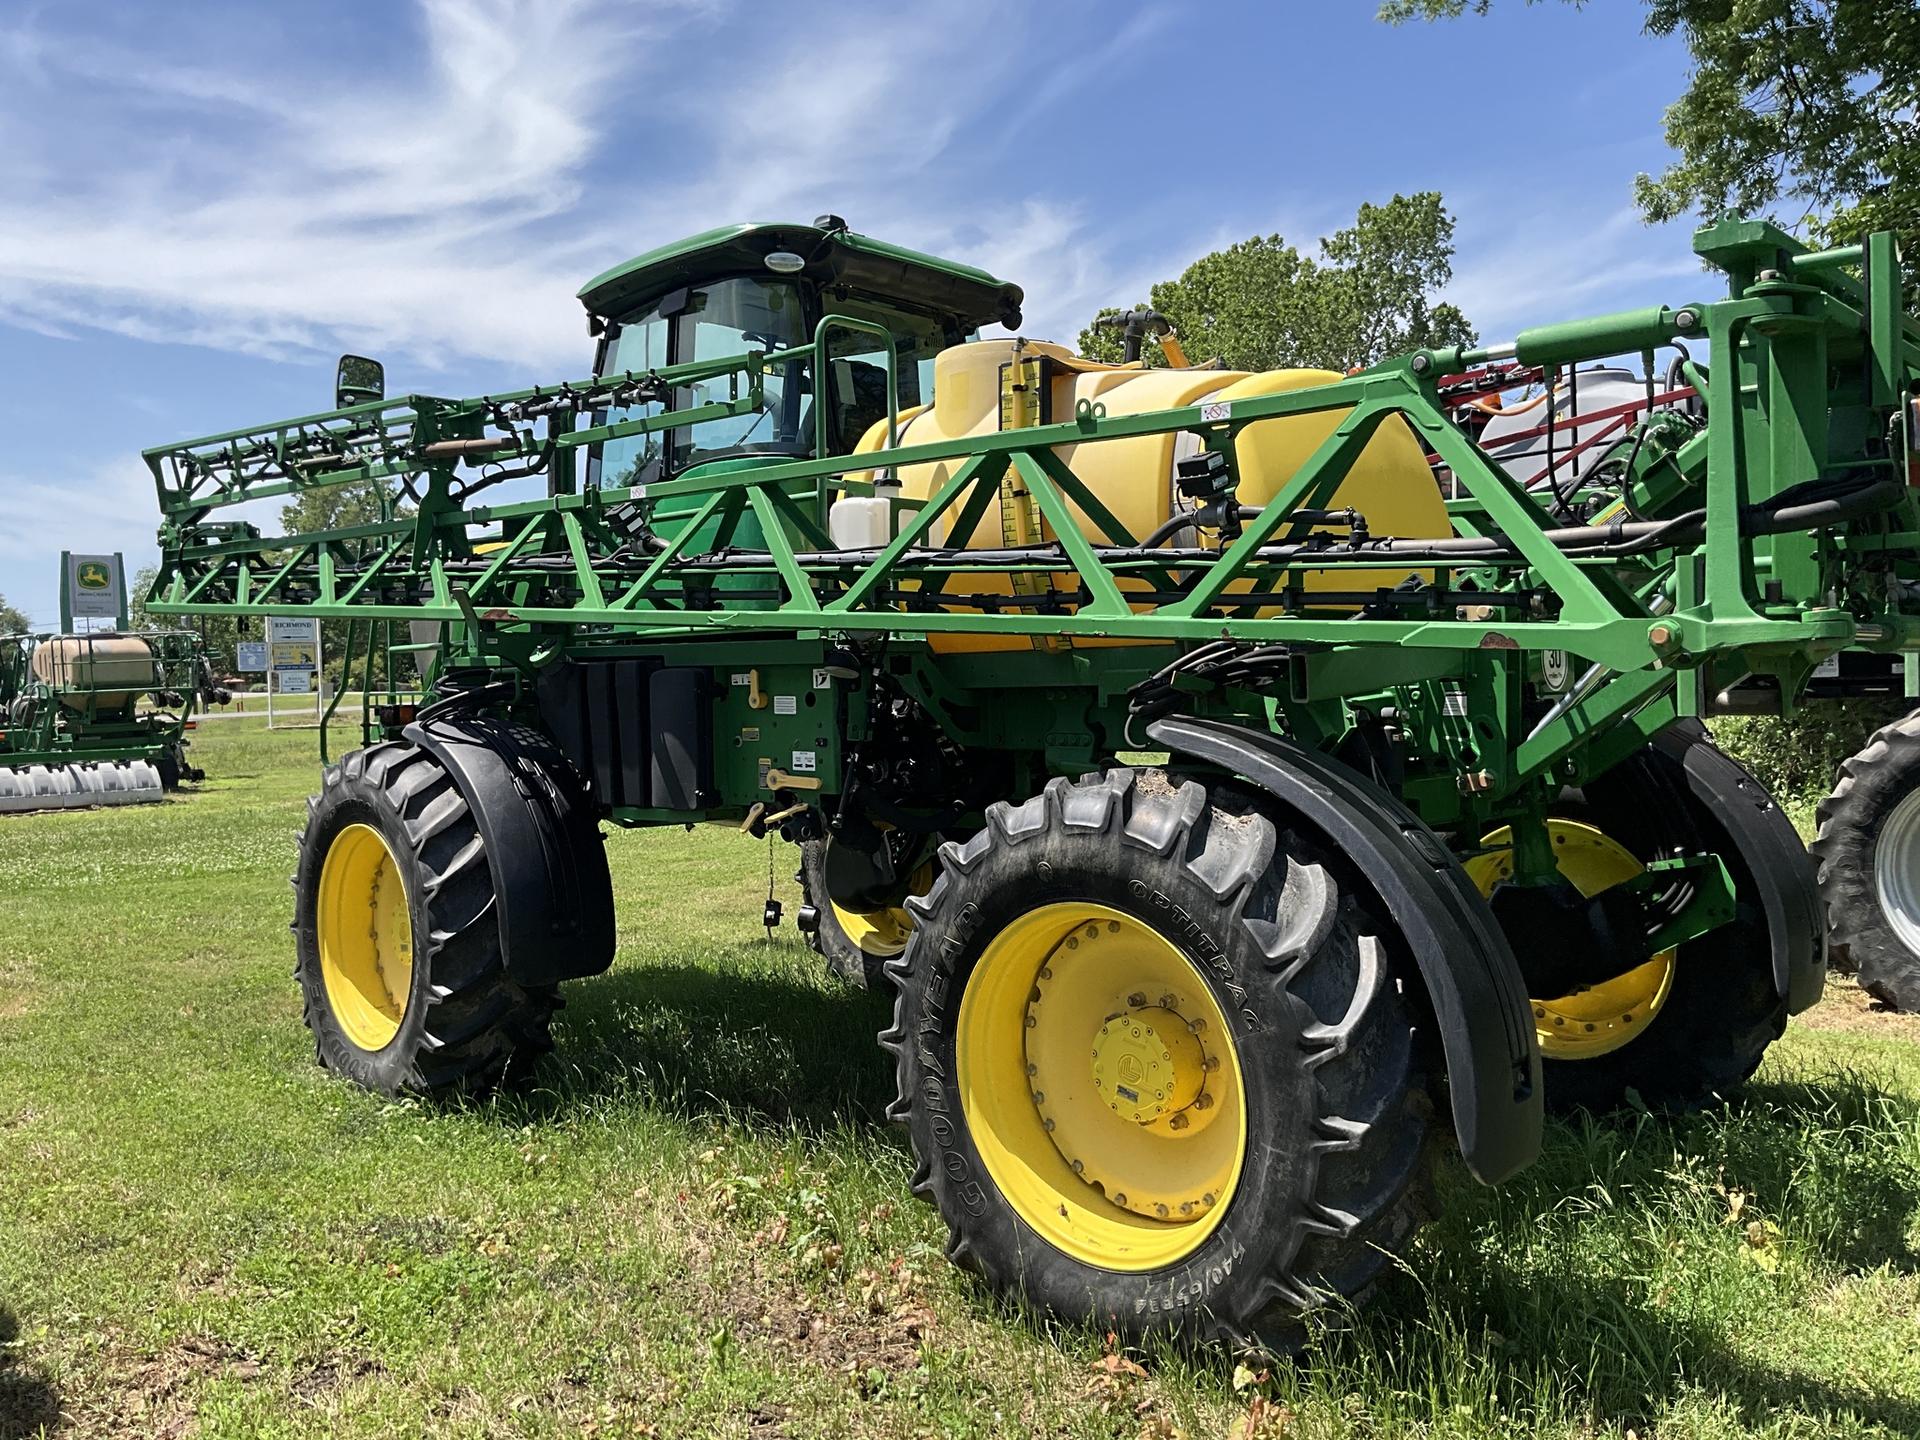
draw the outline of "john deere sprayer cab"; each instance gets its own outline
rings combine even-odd
[[[1417,1225],[1435,1141],[1450,1135],[1473,1174],[1497,1182],[1535,1157],[1544,1105],[1695,1104],[1736,1087],[1823,981],[1823,932],[1807,853],[1762,788],[1707,740],[1699,718],[1757,679],[1787,706],[1829,653],[1914,647],[1920,516],[1911,485],[1917,347],[1890,238],[1813,253],[1767,225],[1722,221],[1697,237],[1728,295],[1531,329],[1505,345],[1411,353],[1357,374],[1098,364],[1038,340],[965,338],[989,320],[1016,325],[1019,291],[980,273],[881,245],[830,222],[717,230],[604,275],[583,292],[601,347],[592,378],[473,400],[363,398],[334,412],[149,451],[165,518],[156,612],[320,615],[347,621],[359,650],[427,646],[431,700],[379,709],[364,746],[327,768],[300,845],[294,919],[307,1014],[324,1064],[380,1090],[484,1091],[544,1047],[557,987],[611,963],[614,904],[598,828],[714,822],[801,845],[818,920],[895,994],[887,1048],[926,1194],[951,1227],[951,1253],[998,1289],[1126,1333],[1280,1338],[1328,1296],[1359,1297]],[[1474,402],[1619,357],[1649,395],[1598,453],[1526,480],[1488,458]],[[265,537],[221,514],[256,498],[340,484],[377,486],[392,519],[330,532]]]

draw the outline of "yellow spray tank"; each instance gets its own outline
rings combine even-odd
[[[942,442],[1071,417],[1080,401],[1101,404],[1110,417],[1259,396],[1338,380],[1333,371],[1289,369],[1253,373],[1199,368],[1148,369],[1086,360],[1055,344],[998,338],[950,347],[934,360],[934,404],[902,415],[900,446]],[[1370,533],[1410,538],[1448,536],[1452,530],[1422,447],[1404,422],[1394,416],[1382,424],[1331,501],[1330,508],[1351,507],[1365,516]],[[1196,436],[1177,432],[1058,447],[1057,452],[1135,537],[1147,535],[1186,506],[1176,487],[1176,464],[1201,450]],[[1263,507],[1342,421],[1345,410],[1256,421],[1237,435],[1240,504]],[[976,549],[1042,543],[1056,538],[1012,471],[971,536],[952,537],[936,526],[934,541]],[[1397,585],[1412,571],[1405,568],[1314,573],[1306,579],[1306,590],[1366,590]],[[947,480],[960,461],[901,466],[901,496],[926,500]],[[1028,649],[1028,637],[935,634],[930,642],[937,651]],[[970,577],[970,588],[980,594],[1012,594],[1017,580],[1028,580],[1044,593],[1047,577],[985,573]],[[858,452],[884,449],[884,420],[863,435]],[[1082,532],[1098,540],[1101,532],[1069,501]],[[1073,645],[1133,643],[1075,638]],[[1146,582],[1122,579],[1121,589],[1143,589]],[[1072,589],[1071,575],[1054,582]]]

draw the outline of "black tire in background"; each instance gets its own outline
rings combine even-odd
[[[992,806],[983,831],[943,848],[941,872],[928,896],[908,901],[919,925],[903,956],[889,968],[898,989],[893,1026],[880,1038],[897,1059],[898,1097],[890,1114],[907,1125],[917,1162],[913,1191],[935,1202],[949,1228],[948,1254],[1003,1295],[1140,1340],[1157,1334],[1286,1348],[1298,1340],[1304,1315],[1335,1297],[1359,1302],[1426,1216],[1432,1106],[1390,925],[1341,874],[1335,856],[1226,792],[1119,767],[1074,783],[1058,778],[1024,804]],[[1247,1140],[1236,1185],[1198,1246],[1153,1270],[1106,1268],[1060,1249],[1018,1212],[984,1163],[955,1063],[969,983],[996,937],[1025,915],[1063,902],[1098,905],[1152,929],[1182,953],[1225,1013],[1240,1067]]]
[[[829,972],[844,982],[862,989],[884,992],[886,988],[885,966],[891,955],[868,954],[849,936],[833,905],[825,880],[825,839],[814,839],[802,843],[800,865],[795,877],[801,886],[804,900],[814,911],[815,923],[807,935],[807,943],[825,959]]]
[[[1900,1012],[1920,1011],[1920,866],[1920,711],[1881,727],[1860,752],[1842,762],[1834,788],[1817,808],[1818,833],[1810,848],[1817,862],[1820,891],[1830,943],[1829,960],[1835,969],[1854,972],[1862,988]]]
[[[1547,1106],[1562,1113],[1577,1108],[1600,1114],[1624,1106],[1635,1094],[1650,1108],[1685,1109],[1731,1094],[1754,1073],[1767,1047],[1783,1033],[1788,1011],[1774,978],[1770,936],[1755,877],[1719,824],[1691,794],[1675,756],[1656,742],[1567,796],[1557,813],[1590,823],[1620,843],[1642,863],[1707,849],[1723,857],[1739,898],[1732,921],[1678,949],[1672,986],[1661,1010],[1645,1030],[1620,1049],[1585,1060],[1542,1059]],[[1757,792],[1759,783],[1739,770]]]
[[[323,773],[323,792],[309,800],[295,876],[296,977],[302,987],[305,1018],[322,1065],[367,1088],[387,1094],[410,1093],[474,1097],[488,1093],[551,1049],[550,1020],[559,1003],[556,986],[522,987],[506,974],[491,870],[477,823],[449,772],[426,751],[410,742],[396,741],[349,753]],[[413,957],[410,994],[396,1033],[379,1049],[364,1049],[346,1032],[328,997],[320,956],[317,902],[326,855],[343,831],[357,823],[377,830],[402,874],[410,912]]]

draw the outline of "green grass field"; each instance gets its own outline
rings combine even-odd
[[[1497,1192],[1447,1170],[1444,1213],[1365,1315],[1324,1331],[1300,1363],[1252,1374],[1218,1355],[1110,1354],[1102,1338],[1003,1311],[942,1261],[937,1217],[907,1196],[904,1142],[882,1119],[891,1079],[873,1040],[885,1007],[830,983],[790,929],[763,937],[767,847],[718,828],[613,837],[622,939],[614,973],[572,988],[536,1092],[468,1110],[444,1110],[357,1093],[315,1068],[291,978],[289,873],[315,737],[238,719],[203,729],[195,755],[215,779],[163,806],[0,819],[0,1440],[21,1436],[1189,1436],[1810,1437],[1920,1434],[1920,1022],[1872,1014],[1849,988],[1795,1024],[1741,1104],[1720,1115],[1553,1127],[1543,1163]],[[783,848],[773,867],[791,914],[793,858]]]

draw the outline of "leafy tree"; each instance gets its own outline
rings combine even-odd
[[[1665,114],[1665,137],[1678,157],[1657,176],[1641,174],[1635,184],[1636,200],[1648,221],[1664,221],[1695,210],[1712,217],[1726,212],[1769,217],[1824,244],[1850,243],[1875,230],[1893,230],[1902,240],[1910,295],[1920,297],[1920,8],[1913,0],[1645,0],[1647,34],[1681,37],[1693,62],[1687,88]],[[1379,14],[1391,22],[1487,13],[1492,0],[1384,0]]]
[[[247,623],[234,616],[189,616],[150,614],[146,608],[146,600],[157,573],[157,566],[146,566],[136,573],[130,582],[128,598],[129,622],[131,629],[192,629],[199,632],[208,651],[211,666],[217,675],[231,674],[237,660],[236,645],[239,639],[249,638],[242,628]]]
[[[363,480],[340,485],[315,487],[301,491],[281,508],[282,533],[292,535],[378,523],[382,518],[383,481]],[[343,678],[349,626],[346,620],[323,620],[321,628],[325,673],[330,686],[341,686],[350,682]],[[369,627],[359,626],[350,683],[357,686],[365,672]],[[403,685],[411,683],[412,666],[408,655],[395,656],[395,667]],[[373,672],[376,685],[383,684],[386,671],[384,651],[375,650]],[[393,507],[395,516],[410,514],[412,507],[402,500]],[[395,643],[406,643],[405,626],[397,627]]]
[[[1186,349],[1195,360],[1218,355],[1229,368],[1250,370],[1309,365],[1342,371],[1422,346],[1472,342],[1475,332],[1457,307],[1432,297],[1451,277],[1453,220],[1435,191],[1361,206],[1353,224],[1322,240],[1316,254],[1305,254],[1276,234],[1247,240],[1197,259],[1179,278],[1152,286],[1150,304],[1173,322]],[[1119,360],[1122,342],[1113,329],[1096,325],[1080,333],[1081,352],[1096,359]],[[1158,352],[1149,346],[1148,363],[1160,363]]]
[[[280,517],[283,533],[292,534],[346,528],[379,522],[383,518],[381,513],[382,481],[362,480],[340,485],[314,487],[300,491],[281,508]]]
[[[26,614],[6,601],[4,596],[0,596],[0,636],[24,633],[31,629],[29,618]]]

